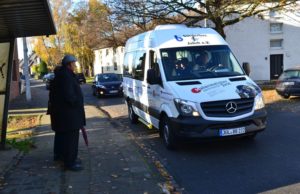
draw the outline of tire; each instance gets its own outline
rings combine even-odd
[[[167,149],[172,150],[176,148],[177,146],[178,141],[175,134],[170,125],[170,122],[167,116],[165,116],[162,118],[161,125],[161,133],[163,140],[164,143]]]
[[[289,99],[290,95],[288,93],[284,93],[286,94],[283,94],[283,98],[285,99]]]
[[[127,103],[128,107],[128,117],[132,125],[133,124],[137,124],[138,120],[138,116],[134,113],[132,106],[130,102]]]

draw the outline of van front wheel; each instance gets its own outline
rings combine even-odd
[[[132,124],[136,124],[138,121],[138,117],[134,112],[132,106],[130,102],[127,103],[128,105],[127,104],[128,108],[128,115],[129,119]]]
[[[169,123],[170,123],[169,119],[165,116],[166,117],[163,117],[161,125],[161,130],[162,130],[161,132],[165,146],[168,148],[166,149],[172,149],[176,148],[176,142],[177,144],[176,136]]]

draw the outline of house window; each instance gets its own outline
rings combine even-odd
[[[281,23],[270,23],[270,33],[282,33],[283,29],[282,31],[283,24]]]
[[[275,17],[276,13],[276,11],[274,10],[270,10],[269,13],[270,18],[271,17]]]
[[[109,53],[109,49],[106,49],[106,55],[107,57]]]
[[[283,44],[283,39],[273,39],[275,40],[270,40],[270,48],[275,48],[276,49],[284,47],[282,46]]]
[[[116,61],[115,63],[114,61],[114,70],[117,71],[118,70],[117,65]]]
[[[282,18],[282,13],[281,15],[280,11],[276,10],[270,10],[269,15],[270,18]]]

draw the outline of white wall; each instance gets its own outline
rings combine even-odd
[[[283,64],[284,69],[300,65],[300,15],[298,16],[293,13],[286,12],[275,17],[276,18],[271,18],[266,15],[264,20],[254,17],[246,19],[231,26],[225,27],[225,32],[227,36],[226,39],[235,55],[241,64],[244,62],[249,62],[251,66],[251,72],[250,77],[255,80],[270,80],[270,54],[283,54]],[[274,34],[270,33],[270,23],[275,23],[283,23],[282,33]],[[270,48],[270,39],[283,39],[283,47],[279,49]]]
[[[249,62],[251,66],[251,72],[250,76],[255,80],[264,80],[270,77],[269,72],[269,56],[270,42],[268,31],[269,33],[269,28],[268,21],[264,21],[252,18],[248,18],[234,25],[230,26],[225,29],[226,36],[226,40],[229,44],[236,57],[241,64],[244,62]]]
[[[289,20],[289,18],[287,18],[283,27],[283,35],[284,43],[283,41],[284,53],[284,69],[300,65],[300,16],[295,20]]]

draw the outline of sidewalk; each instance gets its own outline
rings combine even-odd
[[[0,168],[1,172],[8,166],[12,167],[8,170],[2,182],[0,176],[0,193],[7,194],[17,193],[28,194],[49,193],[53,194],[64,193],[72,194],[99,193],[126,193],[130,194],[141,193],[150,193],[157,194],[162,193],[160,185],[163,184],[164,180],[154,166],[154,165],[146,161],[142,153],[138,147],[126,132],[118,126],[112,123],[110,119],[102,112],[92,105],[86,105],[85,107],[87,118],[87,128],[89,140],[89,147],[86,147],[82,137],[80,137],[79,156],[83,162],[84,170],[79,172],[63,171],[60,165],[53,162],[53,133],[50,129],[49,117],[39,110],[46,108],[42,102],[35,102],[31,105],[26,103],[25,107],[34,110],[38,110],[37,114],[44,114],[41,121],[42,125],[35,129],[35,134],[34,138],[37,148],[24,155],[17,158],[7,157],[5,153],[12,153],[12,151],[0,151],[0,161],[7,161],[7,165],[0,163]],[[40,97],[41,93],[35,91],[34,101],[45,101],[45,99]],[[21,109],[24,104],[19,98],[18,103],[14,103],[13,109],[17,110],[19,105]]]

